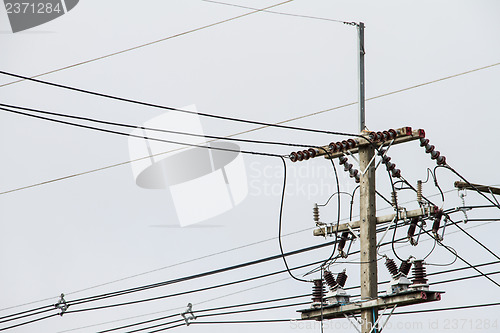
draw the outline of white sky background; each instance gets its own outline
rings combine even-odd
[[[78,290],[277,236],[282,168],[280,159],[245,155],[250,195],[235,209],[190,228],[180,228],[168,190],[146,190],[136,187],[129,164],[114,168],[0,196],[0,309],[51,297],[48,301],[0,312],[0,316],[56,301],[62,291],[68,300],[171,279],[277,254],[279,241],[275,240],[71,295]],[[338,23],[259,12],[234,21],[43,77],[49,81],[174,107],[196,104],[200,112],[271,122],[276,122],[353,102],[357,99],[356,28]],[[500,4],[496,1],[294,1],[273,10],[366,23],[366,96],[370,97],[499,62]],[[12,35],[5,10],[0,8],[0,69],[30,76],[169,36],[247,12],[248,10],[194,0],[132,2],[86,0],[56,21]],[[482,184],[500,184],[497,169],[499,158],[497,141],[500,65],[488,69],[367,102],[367,126],[374,131],[402,127],[424,128],[430,141],[447,159],[448,163],[471,181]],[[129,160],[127,138],[65,126],[0,112],[1,192]],[[203,304],[196,303],[288,277],[284,274],[240,285],[121,308],[57,317],[14,330],[18,332],[58,332],[80,327],[194,304],[194,310],[309,293],[312,286],[291,279]],[[163,111],[26,82],[0,88],[1,102],[139,125]],[[284,204],[283,231],[287,233],[313,227],[311,210],[314,202],[323,203],[334,191],[334,180],[329,163],[321,158],[299,164],[288,163],[289,191]],[[435,289],[447,291],[441,302],[408,307],[403,311],[439,307],[496,302],[500,295],[499,288],[484,278],[438,285]],[[282,260],[89,305],[100,305],[179,292],[283,269]],[[395,325],[421,323],[426,330],[430,322],[439,318],[439,332],[445,332],[445,320],[471,319],[474,325],[498,318],[498,307],[392,317],[390,332],[404,332]],[[392,160],[410,182],[426,178],[426,168],[436,165],[416,142],[391,148]],[[289,123],[298,126],[355,133],[358,129],[356,105]],[[246,134],[245,138],[321,145],[344,138],[271,128]],[[494,261],[494,257],[459,233],[446,235],[444,242],[473,264]],[[294,331],[289,323],[253,325],[196,325],[174,329],[181,332]],[[208,319],[221,320],[299,318],[297,307]],[[205,134],[228,135],[254,126],[203,118]],[[469,231],[498,254],[498,226],[492,222]],[[285,251],[324,242],[307,231],[283,238]],[[328,257],[330,248],[290,258],[291,267]],[[345,267],[349,276],[346,286],[359,284],[359,266],[351,264],[333,267],[337,271]],[[443,190],[451,190],[457,177],[442,169],[437,175]],[[416,248],[400,248],[400,255],[426,255],[432,242],[423,242]],[[87,333],[155,317],[159,314],[80,330]],[[454,258],[439,246],[427,261],[448,263]],[[244,144],[245,149],[287,154],[293,149]],[[386,173],[378,172],[378,191],[389,197],[389,185]],[[342,190],[353,191],[355,183],[338,167]],[[477,274],[469,270],[429,277],[430,281]],[[322,219],[328,223],[336,219],[336,202],[322,211]],[[455,191],[446,194],[445,209],[462,204]],[[470,217],[499,217],[499,211],[491,210],[469,212]],[[241,5],[264,7],[278,2],[269,1],[233,1]],[[486,200],[468,191],[467,204],[488,204]],[[343,196],[342,217],[348,217],[349,200]],[[411,191],[402,191],[400,201],[416,199]],[[429,195],[438,193],[430,181],[423,190]],[[389,277],[384,266],[379,264],[379,280]],[[429,265],[428,272],[446,269]],[[488,266],[482,271],[496,271],[498,266]],[[13,79],[0,76],[0,85]],[[465,228],[481,224],[471,221]],[[388,205],[379,200],[378,209]],[[465,266],[459,260],[453,267]],[[390,214],[389,208],[378,214]]]

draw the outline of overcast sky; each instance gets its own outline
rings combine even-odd
[[[197,191],[190,188],[145,189],[138,186],[130,163],[90,173],[86,172],[131,160],[129,138],[1,112],[0,249],[0,316],[56,302],[62,292],[69,300],[173,279],[278,254],[278,227],[283,169],[281,158],[239,154],[230,186],[211,193],[210,186],[223,178],[213,178]],[[357,98],[357,27],[333,21],[261,12],[44,76],[39,79],[176,108],[195,105],[198,112],[275,123],[348,104],[352,104],[287,123],[294,126],[351,133],[358,133]],[[500,158],[498,145],[500,54],[500,3],[496,1],[352,1],[296,0],[271,9],[280,12],[366,24],[366,96],[370,98],[490,65],[495,66],[366,102],[366,125],[371,131],[408,126],[425,129],[430,142],[446,157],[449,164],[473,183],[500,185],[497,169]],[[23,32],[12,33],[5,8],[0,9],[0,70],[32,76],[168,37],[246,13],[252,10],[197,0],[141,1],[85,1],[60,18]],[[136,305],[59,316],[15,329],[19,332],[93,332],[183,311],[189,302],[195,310],[310,293],[311,283],[301,283],[281,274],[245,283]],[[173,112],[98,97],[25,81],[0,87],[1,103],[142,126],[155,117],[166,117]],[[312,236],[314,203],[323,203],[337,190],[330,162],[319,158],[300,163],[287,162],[288,186],[283,209],[283,234],[283,248],[288,251],[332,240]],[[467,323],[463,331],[497,332],[492,326],[498,316],[498,307],[391,317],[389,332],[449,332],[454,320]],[[432,286],[432,282],[478,274],[471,269],[428,277],[432,289],[446,291],[441,302],[406,307],[403,311],[496,302],[500,296],[500,289],[484,277]],[[262,264],[114,299],[77,306],[69,310],[176,293],[242,279],[284,269],[281,259]],[[390,148],[390,157],[410,183],[427,179],[427,169],[436,165],[416,141]],[[347,137],[315,133],[267,128],[243,134],[239,138],[317,145],[324,145]],[[472,264],[490,263],[496,258],[451,226],[446,228],[443,242]],[[183,210],[204,211],[202,202],[229,192],[230,208],[221,208],[222,213],[183,228],[176,194],[182,193]],[[215,332],[294,331],[299,328],[288,322],[271,324],[195,325],[173,329],[180,332]],[[447,170],[437,170],[438,181],[446,195],[444,204],[431,180],[424,185],[424,193],[446,209],[463,205],[452,184],[459,178]],[[299,319],[301,306],[197,320]],[[258,126],[200,117],[199,124],[206,135],[225,136],[252,129]],[[462,226],[497,254],[499,226],[494,223],[470,222]],[[433,241],[423,239],[417,248],[400,243],[399,256],[422,258],[432,249]],[[290,267],[328,258],[331,247],[289,258]],[[290,147],[239,143],[243,150],[285,155],[294,150]],[[359,285],[359,264],[332,265],[336,273],[346,268],[349,278],[345,286]],[[428,263],[447,264],[455,258],[439,245],[427,259]],[[323,222],[336,222],[338,205],[334,200],[320,213]],[[498,208],[468,211],[469,218],[499,218]],[[384,171],[377,171],[378,191],[390,198],[390,184]],[[338,167],[341,191],[353,192],[356,184]],[[355,332],[347,327],[346,319],[329,322],[324,331]],[[409,209],[417,208],[413,191],[400,191],[400,201]],[[489,205],[487,200],[469,190],[465,199],[467,205]],[[234,4],[262,8],[279,2],[234,0]],[[4,192],[79,173],[86,174],[8,193]],[[452,267],[427,266],[428,273],[467,266],[458,259]],[[349,218],[349,197],[344,195],[340,206],[342,218]],[[379,216],[392,213],[386,202],[377,200]],[[178,131],[192,131],[188,121],[173,124]],[[390,277],[379,261],[379,281]],[[319,326],[301,327],[303,332],[319,332]],[[495,272],[497,264],[480,268],[485,272]],[[0,86],[15,79],[1,75]],[[244,193],[240,203],[234,195],[238,189]],[[44,301],[10,309],[5,308],[40,300]],[[197,258],[227,250],[231,251],[201,259]],[[463,214],[454,213],[455,220],[463,220]],[[386,255],[395,258],[389,246]],[[360,260],[354,255],[346,260]]]

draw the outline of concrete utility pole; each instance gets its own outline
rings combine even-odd
[[[359,175],[360,191],[360,220],[338,225],[319,225],[317,229],[312,233],[316,236],[326,236],[342,232],[350,231],[354,233],[353,228],[359,228],[360,252],[360,262],[361,302],[349,302],[349,296],[339,293],[337,288],[345,282],[345,277],[341,284],[337,278],[337,285],[330,286],[336,283],[332,277],[325,279],[331,288],[332,295],[325,297],[326,301],[321,300],[321,290],[319,294],[319,301],[315,301],[309,309],[299,310],[302,320],[321,320],[339,318],[346,318],[350,320],[358,315],[362,316],[358,322],[361,326],[360,333],[379,333],[378,325],[380,321],[377,310],[382,309],[382,317],[387,309],[392,308],[389,318],[397,306],[402,306],[426,302],[439,301],[441,297],[441,292],[428,290],[428,284],[416,283],[409,287],[406,285],[379,298],[378,291],[377,256],[377,244],[376,225],[401,219],[399,211],[389,216],[376,217],[375,147],[388,146],[425,138],[425,133],[422,129],[414,130],[408,127],[380,132],[370,132],[366,130],[365,117],[364,22],[356,24],[358,30],[359,98],[359,126],[360,134],[366,138],[349,139],[330,144],[319,149],[313,148],[307,150],[290,153],[290,158],[293,162],[307,160],[312,157],[323,156],[330,159],[339,158],[341,163],[354,179]],[[417,218],[427,216],[435,212],[436,208],[428,206],[412,211],[405,211],[405,218]],[[345,156],[359,153],[359,170],[352,171],[353,165],[348,163]],[[400,177],[400,170],[394,170],[395,164],[389,167],[390,158],[385,160],[387,171],[392,171],[392,177]],[[387,323],[388,317],[382,327]]]
[[[377,298],[377,283],[376,232],[376,211],[375,188],[375,169],[372,160],[374,153],[374,148],[370,145],[366,145],[359,148],[359,161],[362,174],[360,180],[360,261],[361,300],[366,300]],[[364,63],[365,50],[364,49],[364,23],[360,22],[357,27],[358,28],[359,86],[359,123],[360,135],[365,129],[365,86]],[[372,331],[372,328],[377,319],[377,308],[372,309],[365,309],[361,311],[361,333],[368,333]]]

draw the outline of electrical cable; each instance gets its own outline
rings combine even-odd
[[[0,107],[0,110],[12,113],[26,116],[48,121],[63,124],[97,131],[124,136],[133,137],[141,139],[144,139],[144,136],[132,134],[111,130],[75,123],[45,117],[22,112]],[[183,142],[176,141],[172,140],[168,140],[156,138],[149,137],[146,139],[154,141],[167,143],[176,144],[189,147],[208,149],[231,152],[239,153],[240,152],[245,154],[258,155],[272,157],[281,157],[281,155],[274,154],[270,153],[260,152],[245,150],[240,150],[228,148],[219,147],[211,146],[206,146],[202,144],[194,144]]]
[[[495,303],[477,304],[473,305],[469,305],[450,307],[442,308],[428,309],[416,310],[412,311],[396,312],[392,315],[411,314],[427,312],[431,312],[444,311],[455,310],[468,309],[482,307],[496,306],[500,305],[500,301]]]
[[[185,35],[222,24],[228,22],[260,12],[285,4],[294,1],[292,0],[288,0],[276,4],[259,9],[255,10],[251,12],[239,15],[226,19],[213,23],[192,29],[179,33],[172,35],[150,42],[105,55],[59,68],[46,72],[32,76],[31,78],[39,77],[58,72],[79,66],[100,60],[113,56],[155,44],[171,39]],[[14,84],[24,81],[23,79],[13,81],[0,85],[0,88],[3,87]]]
[[[281,239],[282,225],[282,218],[284,199],[286,187],[286,164],[285,160],[282,156],[281,159],[283,163],[283,183],[281,199],[279,214],[279,225],[278,238],[279,246],[283,261],[285,265],[287,271],[290,276],[294,279],[300,282],[310,282],[310,281],[299,278],[293,275],[288,266],[284,253]]]
[[[466,263],[472,267],[471,265],[466,262]],[[316,263],[318,263],[322,262],[320,261],[318,262]],[[284,272],[286,271],[281,271]],[[359,252],[358,250],[357,252]],[[178,278],[177,280],[179,280]],[[331,242],[330,241],[330,243],[331,243]],[[387,244],[387,243],[386,242],[386,244]],[[306,266],[307,266],[307,265],[306,264]],[[477,270],[477,269],[476,268],[476,270]],[[481,272],[480,271],[480,273],[481,273]],[[483,275],[484,275],[484,274],[483,273]]]
[[[197,314],[200,313],[213,311],[241,307],[249,306],[282,301],[289,300],[306,297],[310,297],[310,294],[303,294],[301,295],[291,296],[274,299],[261,301],[252,302],[234,305],[225,306],[205,309],[197,310],[195,311]],[[179,315],[179,313],[150,320],[140,322],[130,325],[126,325],[118,327],[97,332],[98,333],[106,333],[114,331],[121,329],[128,328],[161,320],[166,319]]]
[[[150,158],[150,156],[145,156],[145,157],[113,164],[106,166],[82,172],[76,173],[70,175],[49,180],[25,186],[2,192],[0,192],[0,195],[6,194],[14,192],[48,184],[55,182],[93,173],[128,164],[141,160]],[[442,78],[397,90],[372,97],[366,99],[366,101],[372,100],[384,97],[413,89],[438,82],[474,72],[494,67],[500,65],[500,63],[495,63],[493,64],[481,67]],[[290,122],[310,117],[351,106],[355,105],[359,102],[353,102],[311,113],[277,122],[276,124],[281,124]],[[239,135],[269,127],[264,125],[265,126],[258,127],[231,135],[230,136]],[[78,65],[78,64],[65,67],[56,70],[37,75],[32,77],[33,78],[45,75]],[[17,80],[0,86],[0,88],[6,85],[24,81],[25,80]],[[92,59],[91,61],[95,61],[101,58]],[[153,156],[160,155],[164,153],[154,154]],[[82,64],[90,61],[79,63]]]
[[[132,278],[155,272],[180,265],[207,258],[217,255],[226,253],[232,251],[251,246],[260,244],[266,242],[275,240],[278,237],[273,237],[267,239],[247,244],[226,250],[210,254],[181,262],[152,270],[129,276],[115,280],[103,283],[82,289],[71,292],[64,293],[65,295],[69,295],[85,291],[104,286],[114,283],[123,281]],[[35,301],[16,305],[0,309],[2,311],[46,301],[54,299],[56,297],[47,297],[49,298],[42,299]],[[282,235],[282,237],[303,232],[308,231],[312,228],[301,229],[301,230]],[[45,306],[28,311],[29,312],[50,307],[53,305],[48,305],[50,306]],[[350,214],[349,221],[352,221],[352,201]],[[359,188],[359,184],[353,192],[353,196],[358,188]],[[446,192],[454,191],[455,190],[450,190]],[[4,317],[0,317],[1,320]],[[430,196],[435,196],[435,194]]]
[[[0,106],[34,112],[42,114],[79,120],[108,125],[123,127],[127,128],[147,130],[157,132],[181,135],[204,138],[213,139],[202,143],[205,144],[214,141],[219,140],[240,142],[260,144],[275,145],[298,147],[312,147],[312,145],[306,144],[289,143],[272,141],[267,141],[237,138],[218,136],[190,133],[186,132],[154,128],[121,123],[114,122],[79,116],[64,114],[42,110],[6,104],[0,103]],[[144,139],[148,139],[148,137],[143,137]]]
[[[455,174],[459,177],[471,187],[475,191],[486,199],[497,208],[500,209],[500,205],[497,203],[493,201],[478,189],[453,168],[448,164],[442,166],[438,166],[438,167],[444,168],[449,170]]]
[[[262,12],[282,15],[295,17],[312,19],[319,20],[328,21],[345,24],[350,25],[356,25],[356,23],[333,19],[314,16],[287,13],[274,11],[264,10],[262,10]],[[255,10],[257,8],[250,7],[234,4],[222,2],[211,0],[203,0],[201,1],[230,6],[240,8]]]
[[[212,118],[222,120],[244,123],[284,129],[336,135],[340,135],[365,138],[358,134],[322,130],[276,124],[238,118],[212,114],[198,112],[176,108],[142,101],[116,96],[69,86],[51,82],[39,80],[16,74],[3,71],[0,71],[0,74],[16,77],[42,84],[73,91],[119,101],[155,108],[177,112],[198,115],[204,117]]]

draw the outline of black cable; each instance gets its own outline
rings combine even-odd
[[[229,121],[239,122],[257,125],[279,128],[293,130],[303,131],[336,135],[340,135],[358,137],[362,137],[361,135],[348,133],[330,131],[313,129],[291,126],[268,123],[257,121],[224,116],[204,113],[197,112],[156,104],[121,97],[97,92],[69,86],[46,81],[41,80],[20,75],[3,71],[0,71],[1,74],[42,84],[65,89],[106,98],[134,104],[178,112],[192,114],[196,114],[200,116],[212,118]]]
[[[102,132],[137,138],[144,139],[144,136],[136,135],[117,131],[100,128],[86,125],[73,123],[61,120],[54,119],[13,110],[5,108],[0,108],[0,110],[12,113],[53,122],[77,127],[94,130]],[[268,153],[234,149],[201,145],[187,143],[170,140],[155,138],[148,137],[147,139],[149,140],[167,143],[176,144],[184,146],[216,150],[248,154],[265,156],[276,157],[281,157],[281,155],[274,154]]]
[[[458,225],[457,223],[450,219],[448,219],[451,223],[473,240],[482,247],[499,260],[500,260],[500,256],[499,256],[478,240],[465,230]]]
[[[283,163],[283,183],[279,215],[279,225],[278,238],[279,246],[283,261],[285,265],[287,271],[290,276],[294,279],[300,282],[310,282],[310,281],[299,278],[293,275],[288,266],[284,253],[281,239],[282,225],[282,218],[284,199],[286,187],[286,169],[287,171],[285,159],[282,156],[281,159]]]
[[[497,203],[493,201],[482,192],[478,189],[453,168],[448,164],[445,165],[436,167],[437,168],[443,168],[447,169],[451,171],[459,177],[469,185],[472,189],[478,193],[486,199],[491,203],[497,208],[500,209],[500,205]]]
[[[228,315],[244,313],[261,311],[277,309],[289,307],[309,304],[311,302],[301,302],[299,303],[295,303],[282,305],[265,307],[261,308],[249,309],[245,310],[231,311],[219,313],[200,315],[196,315],[196,318],[204,318],[211,317]],[[142,331],[147,330],[153,328],[157,328],[166,325],[171,324],[171,322],[163,323],[138,329],[128,332],[133,333]],[[197,321],[192,321],[188,323],[191,324]],[[197,314],[200,311],[196,311]]]
[[[194,137],[207,138],[217,140],[232,141],[250,143],[274,145],[297,147],[311,147],[312,145],[292,143],[246,139],[200,134],[154,128],[121,123],[114,122],[79,116],[64,114],[48,111],[24,107],[0,103],[0,106],[34,112],[42,114],[79,120],[102,124],[122,127],[136,129],[140,128],[140,129],[158,132],[182,135]]]
[[[443,308],[427,309],[418,310],[401,312],[396,312],[392,315],[409,314],[419,313],[428,312],[433,312],[442,311],[457,310],[474,308],[483,307],[496,306],[500,305],[500,301],[495,303],[478,304],[472,305],[468,305],[452,307]]]
[[[36,322],[47,319],[52,317],[59,316],[59,314],[57,313],[55,313],[53,314],[38,318],[32,320],[17,324],[8,327],[2,328],[0,328],[0,331],[3,331],[22,326]]]
[[[294,269],[298,269],[309,266],[314,265],[315,265],[322,262],[322,260],[311,264],[308,264],[293,268]],[[283,271],[280,271],[265,275],[259,277],[263,277],[272,275],[286,272],[286,270],[281,270]],[[290,255],[294,253],[294,252],[301,251],[303,252],[306,249],[302,249],[294,251],[293,251],[286,254],[284,255]],[[314,248],[317,248],[325,246],[331,245],[332,242],[327,242],[326,245],[320,246],[314,246]],[[95,296],[93,297],[89,297],[85,299],[87,300],[98,300]],[[236,282],[238,283],[245,282],[243,281],[255,279],[253,278],[249,278],[251,279],[240,280],[242,281]],[[101,308],[105,308],[114,306],[118,306],[116,305],[111,305],[113,306],[108,306],[98,307]],[[68,311],[65,313],[78,312],[82,312],[78,310],[76,311]],[[211,289],[213,287],[209,287],[207,288],[200,289],[202,290]],[[89,309],[84,309],[84,311],[89,311],[97,308]],[[477,269],[468,263],[466,262],[471,268]],[[175,280],[171,280],[174,281],[182,281],[182,279],[177,279]],[[169,296],[168,297],[174,296],[179,294],[174,294]],[[281,257],[281,255],[277,255],[279,256],[274,256],[276,260],[276,257]],[[353,253],[353,254],[358,253],[359,253],[359,250]],[[388,242],[384,244],[381,245],[385,245],[384,246],[390,243]],[[110,294],[106,294],[104,295],[109,295],[113,293],[108,293]],[[70,305],[71,301],[67,303]],[[132,304],[130,303],[126,303],[125,305],[128,304]],[[262,259],[260,260],[256,260],[258,261],[262,261]],[[189,277],[193,279],[193,276]],[[230,284],[234,284],[235,283],[230,283]],[[345,288],[348,289],[352,289],[350,288]],[[190,291],[190,292],[194,292],[195,291]],[[142,300],[145,301],[149,301],[147,300]],[[228,284],[224,284],[224,285],[228,285]],[[200,290],[196,290],[196,291],[200,291]],[[138,302],[134,302],[132,303],[136,303]],[[447,272],[449,271],[444,271]],[[203,275],[205,274],[200,274]],[[117,296],[119,295],[114,295]],[[154,298],[157,299],[159,298]]]
[[[440,245],[447,249],[450,252],[466,264],[468,265],[475,270],[480,274],[489,280],[493,283],[498,287],[500,287],[500,284],[486,275],[478,269],[472,265],[467,261],[460,256],[456,251],[454,253],[454,250],[450,250],[450,248],[442,243],[441,241],[437,240],[438,245]],[[429,232],[424,230],[429,236],[430,237],[432,237],[430,233]]]
[[[299,295],[293,296],[283,297],[275,299],[260,301],[246,303],[219,307],[204,309],[197,310],[193,310],[196,314],[200,313],[213,311],[233,308],[242,307],[253,305],[257,305],[267,303],[276,302],[294,299],[306,297],[310,297],[310,294]],[[106,333],[114,331],[121,329],[128,328],[161,320],[170,318],[181,314],[176,313],[171,315],[170,315],[149,320],[136,323],[130,325],[126,325],[118,327],[97,332],[98,333]]]

